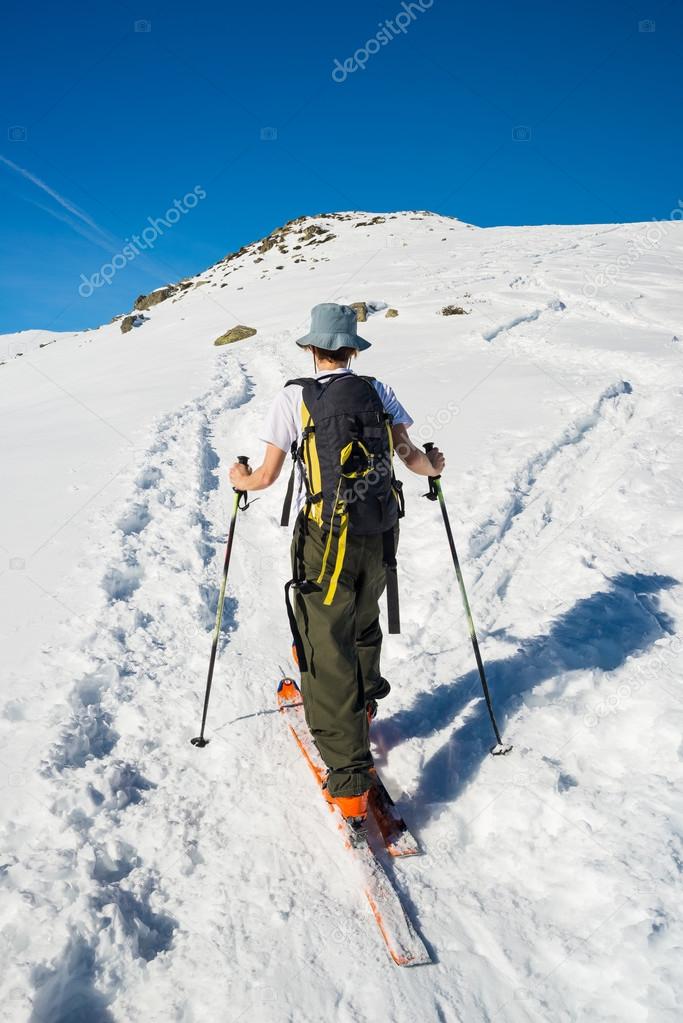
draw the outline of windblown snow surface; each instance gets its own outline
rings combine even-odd
[[[2,339],[2,676],[0,694],[0,1017],[12,1023],[375,1021],[679,1021],[681,1017],[682,744],[683,382],[680,224],[483,229],[428,213],[400,213],[368,224],[368,213],[304,219],[336,235],[323,244],[246,252],[197,276],[186,291],[152,307],[142,325],[122,335],[118,322],[75,335],[29,332]],[[260,458],[259,427],[275,391],[287,378],[309,371],[309,358],[294,346],[316,301],[376,303],[361,331],[375,343],[358,367],[389,382],[415,418],[414,438],[438,442],[448,457],[443,484],[501,724],[515,750],[505,759],[488,756],[491,737],[438,507],[422,498],[425,482],[403,471],[408,507],[399,551],[403,634],[386,639],[383,668],[393,687],[373,732],[377,763],[424,850],[422,857],[386,865],[435,963],[401,971],[389,959],[329,814],[275,709],[275,683],[291,665],[282,586],[288,575],[288,534],[278,526],[285,477],[239,517],[208,727],[211,744],[201,752],[188,742],[197,733],[231,499],[227,470],[237,453]],[[211,342],[238,322],[258,328],[255,338],[218,349]],[[440,316],[449,303],[462,306],[466,315]]]

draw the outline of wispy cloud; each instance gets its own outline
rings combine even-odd
[[[96,246],[108,253],[111,254],[113,246],[111,242],[107,240],[104,234],[83,224],[67,214],[54,209],[38,201],[27,197],[23,197],[24,201],[37,208],[51,217],[67,225],[75,232]]]
[[[62,211],[52,208],[25,195],[21,196],[22,200],[38,208],[45,213],[69,226],[73,231],[110,254],[116,252],[129,239],[122,240],[96,223],[91,216],[70,199],[60,193],[32,172],[0,154],[0,162],[17,175],[28,181],[58,204]],[[146,254],[140,254],[140,264],[162,282],[168,279],[170,269],[180,276],[180,272],[159,263]]]
[[[65,209],[93,229],[106,238],[107,234],[91,217],[70,200],[59,193],[36,175],[0,154],[0,161],[16,173],[22,176],[51,197]]]

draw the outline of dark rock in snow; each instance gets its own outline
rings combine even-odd
[[[219,346],[236,342],[252,336],[257,333],[257,329],[242,325],[238,325],[233,328],[222,335],[214,341],[214,346]]]
[[[138,310],[146,310],[165,300],[175,293],[176,289],[176,285],[169,285],[155,290],[147,295],[140,295],[135,301],[134,308]]]
[[[300,233],[300,237],[305,241],[312,239],[316,236],[324,235],[328,230],[316,224],[312,224],[307,227]]]
[[[141,326],[148,318],[146,317],[134,314],[123,316],[120,327],[122,333],[126,333],[130,331],[135,327]]]
[[[257,251],[260,253],[264,253],[275,247],[278,241],[277,237],[269,236],[262,241]]]
[[[377,224],[382,224],[386,222],[386,217],[379,215],[375,215],[371,220],[367,221],[360,221],[353,226],[356,228],[371,226]]]

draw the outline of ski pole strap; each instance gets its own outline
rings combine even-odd
[[[284,500],[280,525],[286,528],[289,524],[294,487],[297,464],[297,441],[295,440],[291,446],[292,467]]]
[[[400,634],[400,619],[399,596],[397,576],[396,543],[394,528],[393,527],[382,533],[383,555],[383,563],[385,570],[387,601],[388,629],[389,634]]]

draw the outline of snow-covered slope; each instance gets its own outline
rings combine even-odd
[[[2,507],[2,678],[0,684],[0,1006],[7,1021],[360,1021],[675,1021],[681,1017],[679,889],[683,859],[681,789],[681,577],[683,570],[682,302],[680,280],[683,228],[681,224],[481,229],[429,213],[348,214],[303,219],[184,283],[125,335],[117,322],[76,335],[29,332],[4,338],[0,368]],[[425,483],[403,472],[408,505],[399,554],[403,633],[386,641],[384,671],[394,685],[374,734],[377,763],[424,846],[424,856],[390,866],[414,922],[433,953],[434,965],[401,971],[389,961],[311,780],[274,710],[274,686],[290,646],[281,590],[288,573],[288,538],[278,525],[284,479],[239,519],[205,751],[189,745],[198,725],[231,493],[225,471],[238,452],[260,458],[259,425],[278,385],[310,367],[292,341],[306,330],[310,306],[319,301],[371,302],[377,310],[360,331],[376,342],[358,366],[390,382],[415,419],[414,437],[438,442],[449,459],[443,483],[501,722],[515,750],[508,758],[488,758],[489,731],[438,509],[420,497]],[[257,336],[223,348],[211,343],[237,323],[255,327]],[[466,315],[440,316],[446,305],[462,306]]]

